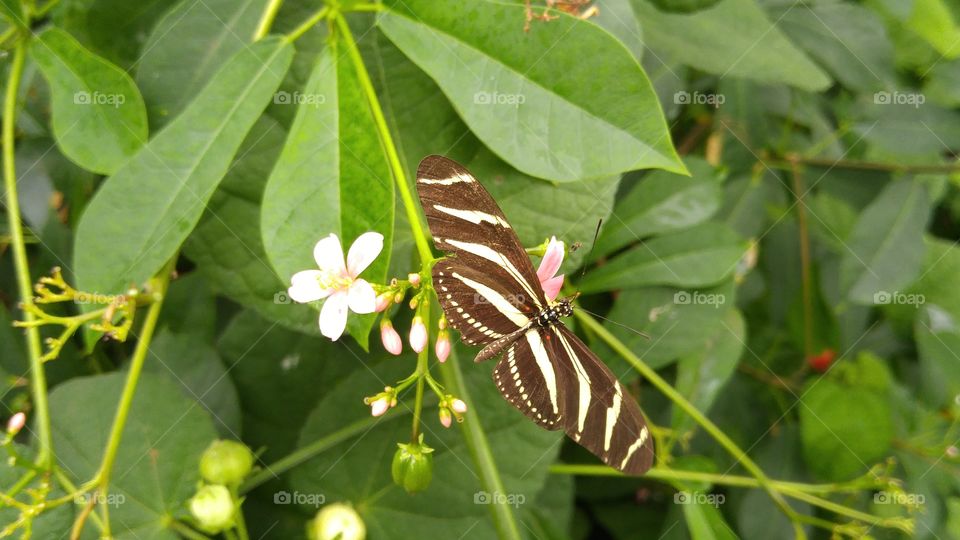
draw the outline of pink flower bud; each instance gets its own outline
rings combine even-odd
[[[460,399],[454,399],[451,404],[451,407],[453,411],[459,414],[463,414],[467,411],[467,407],[464,401]]]
[[[381,340],[384,347],[387,351],[394,355],[399,355],[402,351],[402,339],[395,329],[390,321],[385,319],[381,323],[380,327],[381,331]]]
[[[408,275],[408,280],[411,284],[414,287],[418,287],[420,284],[421,279],[420,278],[420,274],[416,273],[411,273],[409,274]]]
[[[441,363],[445,362],[449,356],[451,351],[451,344],[448,331],[441,330],[438,336],[435,347],[436,356]]]
[[[452,416],[450,410],[446,408],[441,408],[439,412],[439,416],[441,424],[446,428],[449,428],[452,424]]]
[[[416,316],[413,320],[409,336],[409,342],[411,347],[415,352],[420,353],[426,346],[428,339],[427,330],[420,316]]]
[[[388,292],[381,294],[377,296],[375,306],[375,312],[381,312],[389,307],[393,299],[393,295]]]
[[[371,412],[372,416],[377,417],[381,416],[387,412],[390,407],[390,403],[386,397],[382,397],[377,399],[371,403]]]
[[[17,412],[8,420],[7,427],[7,433],[11,435],[16,435],[24,426],[26,422],[26,417],[25,413],[21,412]]]

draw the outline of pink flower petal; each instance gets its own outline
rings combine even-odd
[[[351,246],[347,258],[347,269],[351,277],[356,277],[373,262],[383,249],[383,235],[375,232],[368,232],[359,236]]]
[[[563,241],[557,241],[555,237],[551,237],[549,244],[537,270],[537,275],[541,282],[543,282],[553,277],[559,269],[563,261],[565,249]]]
[[[346,325],[348,304],[348,296],[346,292],[341,291],[337,291],[327,298],[322,308],[319,318],[319,325],[322,335],[330,339],[335,341],[342,335]]]
[[[381,325],[381,340],[384,347],[387,351],[394,355],[399,355],[402,351],[402,340],[400,336],[389,321],[384,321]]]
[[[463,414],[467,412],[467,408],[466,403],[459,399],[454,399],[451,405],[452,410],[456,413]]]
[[[381,416],[387,412],[389,408],[389,403],[386,398],[380,398],[371,403],[371,412],[372,416],[377,417]]]
[[[417,316],[413,320],[408,338],[412,349],[419,354],[425,347],[428,340],[427,330],[421,317]]]
[[[334,233],[320,240],[314,247],[314,257],[317,264],[320,269],[332,274],[339,275],[344,275],[346,271],[343,256],[343,250],[338,238]]]
[[[301,303],[311,302],[325,298],[333,291],[321,288],[318,280],[324,273],[318,270],[306,270],[294,274],[291,279],[291,285],[288,289],[288,295],[295,301]]]
[[[545,296],[549,301],[553,301],[559,293],[564,283],[564,275],[559,275],[542,282],[541,285],[544,291]]]
[[[358,279],[351,284],[348,291],[348,302],[350,310],[355,313],[362,314],[373,313],[376,309],[376,295],[371,285],[363,279]]]

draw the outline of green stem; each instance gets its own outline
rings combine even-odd
[[[582,310],[575,310],[574,314],[581,323],[596,334],[645,378],[700,425],[744,467],[750,474],[756,478],[760,486],[766,491],[781,510],[796,524],[796,513],[773,487],[765,473],[721,430],[652,369],[644,363],[625,345],[603,326]]]
[[[485,490],[495,493],[506,493],[497,468],[493,454],[479,417],[478,407],[473,407],[468,413],[469,417],[462,424],[462,431],[480,475],[481,484]],[[444,379],[444,385],[450,393],[459,397],[467,403],[473,403],[466,387],[455,349],[454,347],[447,362],[441,365],[440,369]],[[490,504],[490,509],[493,514],[494,522],[499,538],[517,539],[521,538],[516,517],[510,505],[502,504]]]
[[[2,123],[3,171],[7,211],[18,293],[24,306],[31,306],[33,302],[32,285],[27,258],[19,207],[15,161],[15,130],[17,99],[26,57],[26,42],[20,41],[15,45],[6,90]],[[28,347],[34,413],[34,429],[37,434],[38,443],[37,464],[44,469],[50,469],[53,463],[52,443],[46,380],[42,359],[43,355],[39,330],[35,327],[25,329]],[[24,321],[28,323],[34,320],[34,315],[27,309],[23,309]]]
[[[337,26],[340,30],[344,44],[357,72],[359,81],[368,101],[385,152],[399,191],[413,235],[420,259],[422,264],[426,264],[433,259],[433,254],[428,242],[423,223],[414,200],[399,156],[370,77],[348,25],[343,16],[338,14],[336,18]]]
[[[254,41],[260,40],[268,35],[278,12],[284,0],[270,0],[262,15],[255,32],[253,36]]]
[[[175,254],[157,276],[151,280],[150,290],[154,297],[154,301],[148,309],[131,362],[100,467],[94,481],[105,496],[108,490],[111,475],[131,405],[148,352],[150,343],[159,318],[170,277],[177,258]],[[104,527],[104,535],[109,536],[109,521],[105,520]],[[108,505],[101,505],[105,510]]]
[[[287,41],[292,42],[299,38],[327,16],[330,11],[329,7],[323,7],[316,12],[303,23],[285,37]]]
[[[342,442],[365,432],[381,419],[369,417],[346,426],[308,445],[298,449],[249,477],[242,485],[239,490],[239,494],[244,494],[264,483],[279,476],[287,471]],[[399,408],[391,414],[406,414],[404,410]]]

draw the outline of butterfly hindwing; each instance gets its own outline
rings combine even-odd
[[[609,369],[581,340],[562,324],[556,324],[542,331],[543,341],[557,373],[563,399],[562,412],[565,431],[572,439],[592,452],[607,464],[628,474],[642,474],[653,464],[654,450],[652,438],[637,402],[625,390]]]
[[[557,430],[563,428],[561,409],[563,403],[556,373],[544,347],[538,329],[530,329],[509,346],[498,363],[493,373],[494,381],[504,398],[512,405],[542,427],[552,430]]]

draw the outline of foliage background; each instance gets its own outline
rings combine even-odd
[[[491,191],[528,247],[551,235],[589,246],[598,219],[605,223],[595,247],[572,253],[564,267],[592,311],[653,336],[649,341],[612,324],[608,331],[674,385],[773,478],[829,487],[821,496],[880,519],[905,513],[878,494],[891,474],[919,504],[913,537],[960,538],[960,489],[956,443],[960,388],[960,260],[955,152],[960,144],[960,4],[946,0],[844,2],[603,0],[587,21],[556,11],[556,20],[525,23],[523,5],[506,2],[388,1],[374,10],[343,7],[398,154],[384,144],[348,43],[327,22],[301,27],[323,4],[308,0],[62,0],[34,7],[31,30],[19,28],[21,3],[2,1],[6,34],[5,74],[26,63],[6,114],[29,260],[34,279],[58,265],[82,289],[110,295],[147,282],[174,256],[177,271],[150,337],[137,322],[127,343],[101,342],[91,333],[68,340],[55,361],[45,364],[55,461],[73,484],[94,477],[137,342],[150,342],[109,487],[128,498],[109,513],[116,538],[175,538],[196,484],[198,455],[214,437],[240,438],[260,454],[263,481],[243,503],[251,537],[299,538],[316,507],[275,504],[279,492],[311,493],[355,505],[373,538],[512,536],[528,538],[780,538],[798,531],[763,491],[726,485],[723,475],[750,475],[688,415],[646,382],[598,332],[576,325],[594,349],[630,387],[661,432],[664,478],[609,479],[599,467],[557,467],[596,462],[576,446],[529,423],[501,399],[490,382],[490,365],[471,365],[466,347],[438,372],[471,406],[464,425],[444,431],[427,403],[424,431],[436,453],[433,485],[412,498],[393,485],[388,471],[395,444],[408,438],[409,408],[402,406],[374,424],[360,399],[414,370],[414,356],[389,357],[368,335],[374,318],[352,318],[349,338],[333,344],[318,337],[314,308],[292,304],[283,296],[289,274],[311,266],[310,246],[332,231],[349,241],[367,229],[385,233],[389,253],[365,274],[379,281],[419,269],[406,210],[393,182],[397,164],[411,178],[421,157],[442,153],[465,164]],[[9,322],[21,318],[12,227],[0,234],[0,346],[5,414],[31,409],[28,341]],[[897,538],[904,533],[794,500],[807,534],[825,537],[824,522],[867,523],[855,533]],[[34,538],[62,538],[82,506],[67,504],[36,520]],[[526,504],[500,509],[474,502],[476,493],[491,490],[491,474]],[[271,33],[298,35],[294,46],[279,38],[253,39],[266,10],[280,4]],[[723,494],[723,504],[676,504],[677,491]],[[683,482],[669,471],[717,472],[716,484]],[[12,487],[18,470],[5,467],[0,482]]]

